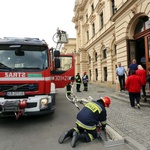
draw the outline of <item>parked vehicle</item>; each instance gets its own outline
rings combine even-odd
[[[0,39],[0,117],[15,116],[17,120],[21,115],[43,115],[53,113],[55,109],[55,94],[56,88],[63,88],[73,79],[75,71],[74,72],[75,64],[74,59],[74,55],[68,54],[64,55],[60,55],[60,49],[49,48],[47,43],[43,40],[36,38],[8,38],[4,37],[6,38]],[[58,38],[57,45],[68,42],[67,35],[66,37],[66,32],[58,30],[56,34]]]

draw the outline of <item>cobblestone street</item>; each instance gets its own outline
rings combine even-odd
[[[79,93],[76,92],[74,86],[74,93],[79,97],[83,97],[88,98],[88,96],[92,96],[95,100],[96,99],[101,96],[107,96],[111,97],[111,102],[112,102],[109,109],[107,109],[107,111],[108,117],[107,115],[108,120],[108,124],[115,129],[118,133],[124,137],[126,142],[129,142],[129,144],[136,148],[141,150],[144,149],[150,150],[150,110],[149,103],[146,104],[148,105],[140,108],[142,109],[134,108],[136,109],[131,108],[129,101],[127,102],[124,101],[120,99],[116,99],[111,96],[115,93],[115,92],[113,88],[109,88],[98,86],[93,84],[89,84],[89,88],[88,92],[83,91],[83,87],[81,85],[81,92]]]

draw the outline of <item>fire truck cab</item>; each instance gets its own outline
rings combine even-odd
[[[74,56],[70,54],[66,55],[61,55],[59,50],[53,49],[54,48],[49,49],[48,44],[43,40],[36,38],[4,38],[0,40],[0,117],[15,116],[17,120],[19,117],[24,115],[28,116],[29,115],[43,115],[53,113],[55,109],[55,94],[56,88],[63,88],[73,79],[74,75]],[[59,39],[58,43],[62,41]]]

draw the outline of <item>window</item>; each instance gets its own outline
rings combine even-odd
[[[112,8],[112,15],[114,15],[115,11],[115,4],[114,0],[111,0]]]
[[[65,71],[69,70],[72,66],[72,57],[66,56],[61,56],[60,59],[60,68],[58,68],[58,70]]]
[[[92,4],[91,6],[92,14],[94,11],[94,4]]]
[[[117,46],[118,45],[114,44],[114,49],[113,49],[114,51],[114,55],[118,54],[117,53]]]
[[[5,70],[14,69],[18,70],[21,69],[25,69],[30,71],[34,69],[36,70],[43,69],[47,68],[48,67],[48,63],[47,50],[45,47],[39,46],[31,46],[33,45],[24,46],[22,45],[21,51],[16,50],[18,49],[12,49],[14,50],[9,49],[9,46],[11,45],[0,45],[0,67]]]
[[[149,57],[150,57],[150,37],[148,37],[148,45]],[[150,63],[150,58],[149,60]]]
[[[87,43],[89,40],[89,31],[87,31]]]
[[[135,29],[135,34],[139,33],[144,31],[144,22],[141,20],[140,20],[137,25]]]
[[[103,52],[103,57],[104,59],[107,58],[106,49],[104,49]]]
[[[91,57],[89,55],[89,65],[91,62]]]
[[[107,67],[104,67],[104,81],[107,81]]]
[[[98,69],[95,69],[95,78],[97,82],[98,79]]]
[[[86,14],[86,22],[88,22],[88,14]]]
[[[103,18],[104,20],[103,15],[103,11],[100,15],[100,28],[103,28],[104,24],[104,21]]]
[[[95,54],[95,62],[97,62],[97,56],[98,58],[97,53],[97,51]]]
[[[137,34],[144,31],[144,30],[148,29],[147,24],[148,22],[149,24],[149,19],[146,15],[146,17],[141,17],[140,16],[139,21],[136,26],[135,30],[135,34]],[[150,29],[150,26],[149,27]]]
[[[92,76],[91,70],[89,70],[90,79],[91,81],[91,74]]]
[[[93,37],[95,34],[95,24],[93,22],[92,26],[93,32]]]

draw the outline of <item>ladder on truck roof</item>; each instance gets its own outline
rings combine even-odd
[[[60,50],[62,45],[63,44],[68,43],[68,36],[65,31],[57,29],[57,31],[55,35],[54,33],[53,40],[56,44],[57,42],[56,47],[55,49],[58,50]],[[54,40],[54,38],[56,35],[57,41]]]

